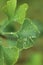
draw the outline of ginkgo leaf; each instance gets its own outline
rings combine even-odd
[[[0,49],[0,65],[14,65],[16,63],[19,56],[19,52],[18,48],[14,47],[7,47],[1,46]]]
[[[19,47],[21,49],[26,49],[32,47],[34,44],[35,39],[39,36],[40,32],[38,29],[38,27],[33,23],[32,22],[30,19],[26,19],[23,24],[21,29],[20,30],[17,34],[18,34],[20,42],[19,40],[17,47]],[[22,46],[22,47],[21,48],[21,46]]]
[[[28,5],[25,3],[21,5],[20,5],[16,11],[15,14],[14,20],[15,20],[21,24],[23,23],[25,18],[27,9],[28,9]]]
[[[36,38],[39,33],[40,35],[40,32],[37,26],[33,23],[32,22],[30,19],[26,19],[23,24],[22,27],[18,33],[19,36],[22,37],[27,37]]]

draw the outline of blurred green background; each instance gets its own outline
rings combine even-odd
[[[20,54],[20,56],[17,63],[14,65],[43,65],[43,36],[42,36],[36,40],[35,44],[32,48],[25,50],[23,50]],[[43,21],[43,0],[18,0],[18,5],[22,4],[23,3],[28,3],[29,7],[28,11],[27,12],[27,16],[25,16],[33,20],[35,20],[41,22],[42,25]],[[40,25],[40,24],[39,23],[39,25]],[[42,32],[42,34],[43,34],[43,33]]]

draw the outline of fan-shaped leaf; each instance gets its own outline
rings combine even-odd
[[[21,44],[23,49],[29,48],[33,46],[34,40],[35,39],[38,37],[40,32],[37,27],[33,22],[32,24],[32,21],[28,19],[26,19],[23,24],[21,29],[20,30],[17,34],[18,34],[20,40],[17,46],[21,48]]]

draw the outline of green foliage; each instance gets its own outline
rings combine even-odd
[[[14,65],[17,60],[19,56],[19,50],[15,47],[10,47],[0,46],[0,65],[12,65],[13,64]]]
[[[7,5],[6,3],[2,8],[2,10],[5,14],[6,16],[7,14],[8,20],[5,19],[5,21],[1,20],[4,22],[2,22],[3,26],[1,27],[4,27],[0,29],[3,31],[3,29],[10,23],[14,21],[15,22],[19,22],[17,23],[23,24],[25,18],[26,12],[28,8],[28,5],[25,3],[21,5],[16,9],[16,7],[17,1],[15,0],[14,0],[7,1]],[[15,5],[14,6],[14,4],[15,4]]]
[[[17,33],[19,37],[20,41],[17,41],[20,43],[17,45],[18,47],[23,46],[21,47],[25,49],[31,47],[32,47],[33,43],[34,43],[34,39],[35,39],[39,36],[40,32],[35,24],[33,23],[32,22],[30,19],[26,19],[25,21],[24,19],[24,22],[20,30],[21,31],[17,31],[19,32]],[[21,46],[21,44],[22,44],[22,45]]]
[[[6,2],[8,3],[5,5],[6,9],[6,13],[9,17],[10,19],[14,17],[14,13],[16,8],[16,5],[17,1],[15,0],[11,0]]]
[[[25,3],[19,6],[18,9],[16,9],[16,4],[17,4],[17,1],[16,0],[9,0],[9,1],[6,1],[5,5],[3,5],[2,9],[3,13],[5,14],[2,16],[7,15],[5,17],[7,16],[8,17],[2,20],[1,22],[3,23],[0,23],[0,65],[14,65],[16,62],[19,56],[19,52],[24,49],[26,49],[32,47],[34,45],[34,41],[39,35],[40,34],[40,31],[37,26],[34,23],[32,23],[32,21],[30,19],[27,19],[25,18],[26,12],[28,8],[28,5]],[[14,28],[13,28],[13,24],[14,24]],[[16,30],[17,27],[18,29]],[[21,28],[19,29],[19,27]],[[15,23],[15,22],[17,22]],[[12,28],[10,29],[10,28]],[[12,29],[12,31],[11,30]],[[13,23],[14,22],[14,23]],[[12,24],[13,23],[13,24]],[[17,23],[17,24],[16,23]],[[15,29],[14,29],[15,28]],[[16,31],[15,30],[16,30]]]
[[[28,8],[28,6],[25,2],[25,4],[23,4],[20,6],[18,8],[15,15],[15,20],[19,22],[21,25],[25,19],[26,12]]]
[[[40,32],[35,24],[33,23],[32,22],[30,19],[26,19],[26,21],[25,19],[21,29],[19,33],[20,37],[27,37],[36,38],[36,37]]]

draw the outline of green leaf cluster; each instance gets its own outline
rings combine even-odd
[[[26,16],[26,12],[28,8],[28,4],[25,3],[17,7],[17,0],[7,0],[9,1],[6,0],[2,1],[4,0],[0,0],[0,4],[1,2],[0,7],[0,8],[2,12],[1,13],[2,17],[0,17],[1,21],[0,22],[0,65],[14,65],[16,62],[19,56],[19,52],[24,49],[26,49],[32,47],[34,44],[34,40],[39,36],[40,32],[40,31],[36,25],[29,19],[24,16]]]

